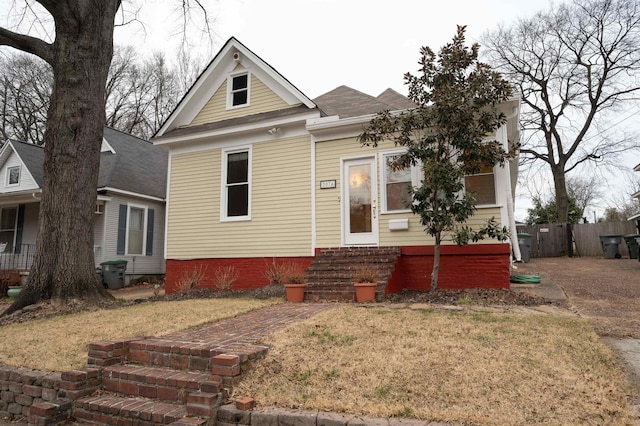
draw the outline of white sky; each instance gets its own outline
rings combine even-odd
[[[216,35],[214,50],[206,56],[211,57],[232,35],[268,63],[311,99],[343,84],[375,96],[390,87],[406,95],[402,77],[407,71],[416,72],[420,46],[427,45],[436,51],[454,36],[457,24],[467,25],[468,42],[475,41],[479,35],[503,22],[531,14],[549,4],[547,0],[537,2],[518,0],[463,0],[437,2],[421,0],[207,0],[209,13],[217,18],[212,27]],[[176,30],[181,26],[177,14],[171,10],[178,0],[144,1],[139,18],[145,24],[146,36],[139,25],[135,24],[116,30],[116,43],[130,43],[133,39],[139,47],[166,51],[171,58],[170,50],[177,50],[181,42]]]
[[[202,39],[202,34],[194,29],[188,33],[194,55],[203,57],[207,63],[230,37],[235,37],[274,68],[305,94],[312,99],[341,85],[345,85],[374,96],[390,87],[406,96],[403,75],[407,72],[416,73],[420,47],[426,45],[437,51],[454,36],[457,25],[467,25],[467,42],[474,42],[486,31],[549,7],[550,0],[468,0],[446,1],[410,0],[200,0],[214,20],[214,40]],[[174,9],[181,4],[181,0],[125,0],[125,11],[140,6],[139,22],[116,28],[114,41],[118,44],[134,44],[141,52],[164,51],[168,60],[175,60],[182,41],[180,31],[182,27],[181,12]],[[623,190],[624,178],[615,173],[603,179],[605,193]],[[525,219],[530,203],[528,197],[521,194],[516,200],[516,219]],[[640,163],[640,155],[627,155],[627,168]],[[1,0],[0,17],[4,17],[8,2]],[[602,215],[604,204],[597,209],[597,214]]]

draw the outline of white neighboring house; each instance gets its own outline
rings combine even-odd
[[[127,260],[126,283],[134,276],[164,274],[164,225],[167,163],[168,155],[163,149],[156,147],[151,143],[105,126],[101,155],[94,221],[94,251],[96,268],[104,261]],[[44,149],[37,145],[10,140],[0,149],[0,249],[5,246],[0,256],[0,269],[29,270],[35,251],[43,173]]]

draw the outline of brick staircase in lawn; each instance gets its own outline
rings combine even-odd
[[[343,247],[322,250],[307,269],[305,275],[307,286],[305,292],[305,300],[310,302],[325,301],[351,302],[355,300],[354,277],[360,268],[370,266],[377,270],[376,300],[381,300],[400,254],[400,247]]]
[[[218,344],[212,345],[171,339],[153,338],[148,339],[114,342],[100,342],[91,344],[89,350],[89,365],[100,367],[101,387],[98,392],[75,400],[73,415],[77,422],[101,425],[152,425],[156,424],[187,425],[201,425],[212,424],[217,408],[226,397],[224,389],[236,383],[242,371],[252,361],[265,355],[267,347],[252,345],[238,345],[234,348],[222,348]]]
[[[29,416],[30,424],[41,425],[65,424],[70,417],[80,424],[104,425],[147,426],[162,424],[177,426],[215,424],[218,407],[228,398],[229,390],[240,381],[242,374],[267,353],[269,347],[259,344],[260,339],[287,325],[331,308],[329,304],[284,304],[264,308],[214,323],[160,337],[129,339],[97,342],[89,345],[88,367],[62,373],[56,401],[44,401],[32,404]]]

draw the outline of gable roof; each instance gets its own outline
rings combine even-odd
[[[167,152],[149,142],[105,126],[103,137],[116,153],[105,151],[100,154],[100,163],[98,183],[98,189],[109,188],[164,199],[166,195],[166,181],[168,157]],[[43,181],[44,148],[34,144],[11,140],[11,145],[33,177],[38,186],[42,189]]]
[[[105,188],[112,188],[164,199],[166,195],[166,181],[168,161],[168,153],[164,150],[147,141],[109,127],[104,128],[104,138],[116,153],[105,151],[100,154],[100,168],[98,182],[98,189]]]
[[[38,186],[41,188],[43,184],[43,175],[44,151],[43,147],[34,144],[13,140],[11,140],[11,145],[16,153],[20,158]]]
[[[197,79],[180,101],[175,109],[154,135],[154,139],[174,129],[190,124],[211,97],[221,86],[226,80],[227,76],[239,63],[256,75],[262,82],[287,103],[291,106],[302,104],[311,110],[317,107],[311,100],[266,62],[232,36],[224,45]]]
[[[387,110],[396,110],[414,108],[416,105],[407,98],[389,88],[376,98],[372,96],[343,85],[314,99],[314,101],[326,115],[331,116],[338,115],[341,119],[346,118],[364,116],[378,113]]]

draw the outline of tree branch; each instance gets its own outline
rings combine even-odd
[[[41,39],[13,32],[4,28],[0,27],[0,45],[10,46],[14,48],[37,56],[49,63],[52,64],[53,58],[52,45],[45,42]]]

